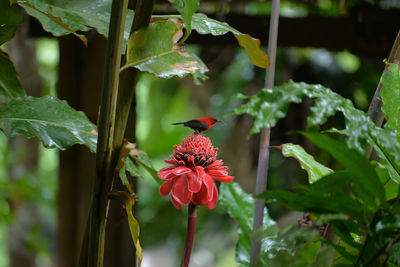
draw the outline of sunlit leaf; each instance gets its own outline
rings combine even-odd
[[[91,131],[95,129],[95,125],[88,120],[84,113],[75,110],[69,106],[66,102],[50,96],[40,98],[26,97],[16,98],[7,103],[0,105],[0,127],[8,137],[12,138],[18,135],[23,135],[28,138],[38,137],[45,147],[52,148],[56,147],[63,150],[75,144],[83,144],[89,147],[92,152],[96,151],[97,136],[93,135]]]
[[[23,1],[18,1],[18,4],[22,6],[28,13],[38,19],[45,30],[51,32],[55,37],[72,33],[78,36],[82,41],[86,42],[86,38],[82,35],[75,32],[79,31],[87,31],[92,28],[96,29],[100,34],[106,37],[108,36],[108,32],[111,10],[112,0],[91,0],[69,1],[63,1],[59,0],[55,1],[49,0],[27,0]],[[125,28],[124,39],[128,39],[131,26],[133,19],[133,11],[128,10]]]
[[[193,14],[196,12],[199,6],[199,0],[169,0],[170,2],[174,4],[175,8],[180,12],[184,23],[186,28],[186,32],[182,42],[184,42],[190,34],[192,29],[191,28],[191,23]]]
[[[238,231],[239,239],[236,248],[236,262],[240,267],[249,266],[250,261],[251,239],[253,231],[253,220],[255,204],[253,197],[245,192],[238,183],[233,182],[229,184],[222,183],[220,187],[220,193],[219,200],[221,204],[227,207],[230,216],[239,222]],[[278,228],[273,220],[269,216],[266,207],[264,210],[264,218],[262,231],[271,233],[269,235],[265,235],[261,241],[263,251],[268,251],[268,247],[280,242],[276,240],[276,236]]]
[[[17,97],[22,97],[26,95],[19,81],[18,76],[15,69],[13,64],[9,58],[5,53],[0,50],[0,104],[7,102]]]
[[[1,45],[12,38],[13,37],[18,26],[22,21],[22,17],[18,14],[17,15],[17,10],[16,6],[14,6],[10,5],[10,2],[6,0],[2,0],[1,2],[0,0],[0,45]]]
[[[197,72],[205,73],[208,69],[201,60],[194,55],[185,51],[185,47],[177,43],[183,34],[182,29],[182,22],[178,19],[157,19],[151,23],[148,27],[140,29],[132,34],[128,41],[127,60],[126,65],[122,68],[135,67],[142,71],[146,71],[156,75],[161,78],[170,78],[174,76],[182,77],[188,74],[193,74]]]
[[[345,118],[346,128],[341,130],[333,129],[334,131],[347,136],[346,142],[349,147],[355,148],[361,152],[365,149],[367,142],[374,148],[381,159],[379,164],[389,170],[390,177],[396,182],[400,184],[400,146],[394,133],[388,129],[382,129],[374,125],[370,118],[363,112],[355,108],[350,100],[344,98],[329,89],[318,84],[314,85],[301,82],[297,83],[290,81],[285,84],[268,89],[263,89],[257,94],[250,96],[246,96],[240,95],[241,98],[250,100],[234,110],[233,113],[238,114],[242,114],[247,113],[254,117],[254,122],[249,134],[257,133],[267,127],[273,127],[277,121],[285,116],[291,103],[300,103],[305,96],[314,100],[308,120],[309,126],[323,125],[327,120],[327,118],[333,115],[337,112],[341,112]]]
[[[382,88],[380,93],[383,103],[382,107],[382,111],[386,114],[387,121],[385,126],[397,131],[398,138],[400,141],[400,82],[400,78],[399,65],[394,63],[388,63],[388,71],[384,74],[382,76],[381,80],[382,84]]]
[[[313,183],[325,176],[331,173],[334,173],[332,169],[326,167],[315,160],[312,155],[308,154],[300,145],[296,145],[288,143],[282,145],[282,154],[286,157],[294,157],[300,164],[302,169],[306,170],[308,174],[309,178],[309,183]]]

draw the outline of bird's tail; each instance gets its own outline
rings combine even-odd
[[[184,124],[184,122],[179,122],[175,123],[172,123],[172,125],[175,125]]]

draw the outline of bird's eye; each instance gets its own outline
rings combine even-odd
[[[219,121],[217,119],[213,119],[214,123],[215,122]]]

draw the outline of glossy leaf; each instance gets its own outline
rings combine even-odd
[[[96,149],[97,136],[91,133],[95,129],[95,125],[90,122],[84,114],[73,109],[66,102],[50,96],[40,98],[26,97],[16,98],[7,103],[0,105],[0,127],[8,137],[12,138],[18,135],[23,135],[28,138],[38,137],[45,147],[52,148],[56,147],[63,150],[75,144],[83,144],[89,147],[93,153]]]
[[[328,118],[337,112],[341,112],[345,118],[346,128],[342,130],[331,130],[348,136],[346,141],[348,146],[363,152],[367,142],[376,150],[378,155],[382,159],[379,163],[382,167],[387,168],[391,177],[395,182],[400,183],[400,146],[394,133],[388,129],[382,129],[376,126],[364,112],[355,108],[350,100],[344,98],[327,88],[317,84],[297,83],[290,81],[285,84],[268,89],[263,89],[257,94],[250,96],[241,95],[238,97],[250,100],[234,110],[233,114],[242,114],[247,113],[254,117],[254,122],[249,134],[257,133],[267,127],[273,127],[277,121],[285,116],[291,103],[300,103],[305,96],[314,100],[308,120],[309,126],[315,126],[324,124]]]
[[[350,149],[343,143],[330,138],[325,135],[314,133],[303,133],[306,137],[310,139],[314,144],[323,149],[329,152],[335,159],[341,163],[347,168],[350,173],[352,173],[354,178],[358,179],[360,186],[364,185],[362,189],[366,193],[371,196],[375,196],[379,200],[381,204],[386,203],[386,200],[384,188],[377,175],[374,168],[368,163],[364,156],[354,149]]]
[[[15,98],[25,96],[25,93],[19,81],[18,76],[13,64],[9,58],[7,54],[6,54],[0,50],[0,104],[7,102]]]
[[[254,38],[247,34],[244,34],[237,30],[229,26],[227,23],[218,21],[207,17],[205,14],[199,13],[195,13],[192,17],[191,25],[192,29],[196,31],[200,34],[210,34],[216,36],[224,35],[228,33],[232,33],[238,41],[239,45],[243,47],[246,51],[251,61],[254,65],[259,67],[264,68],[268,67],[270,63],[268,54],[261,49],[260,44],[260,40]],[[180,18],[180,16],[174,15],[166,15],[162,16],[152,16],[158,18]]]
[[[192,29],[191,26],[192,17],[193,15],[197,10],[199,6],[199,0],[169,0],[170,2],[174,4],[175,8],[178,10],[182,17],[183,21],[185,25],[186,31],[185,35],[181,42],[183,42],[187,39],[190,34]]]
[[[217,21],[207,17],[206,15],[199,13],[193,15],[192,20],[192,28],[201,34],[223,35],[230,32],[235,36],[241,46],[244,47],[252,63],[256,66],[263,68],[268,68],[270,63],[267,53],[261,50],[260,45],[260,40],[253,38],[249,34],[244,34],[231,27],[226,23]]]
[[[0,3],[0,45],[11,39],[14,35],[17,28],[22,21],[22,17],[18,14],[17,15],[17,10],[16,6],[10,4],[10,2],[6,0],[1,0]]]
[[[24,8],[28,13],[38,19],[45,30],[51,32],[55,37],[72,33],[78,36],[82,41],[86,43],[86,39],[83,35],[75,33],[78,31],[87,31],[92,28],[96,29],[100,34],[106,37],[108,36],[109,21],[111,10],[112,0],[91,0],[69,1],[55,0],[57,1],[47,0],[28,0],[24,1],[18,1],[18,4]],[[133,11],[128,10],[124,37],[125,41],[128,39],[131,26],[133,19]]]
[[[332,169],[326,167],[315,160],[312,155],[308,154],[300,145],[296,145],[288,143],[282,145],[282,154],[286,157],[292,157],[296,159],[300,164],[302,169],[306,170],[308,174],[309,179],[309,183],[313,183],[325,176],[331,173],[334,173]]]
[[[386,114],[387,120],[385,126],[397,131],[398,139],[400,140],[399,135],[400,137],[400,78],[399,65],[395,63],[388,63],[388,69],[386,73],[382,75],[381,81],[382,87],[380,94],[383,102],[382,111]]]
[[[176,42],[183,36],[182,27],[182,22],[178,19],[155,19],[147,28],[143,28],[133,33],[128,41],[127,60],[126,64],[122,69],[129,67],[135,67],[142,71],[146,71],[156,75],[161,78],[170,78],[174,76],[182,77],[188,74],[193,74],[197,72],[204,73],[209,70],[200,59],[194,55],[185,51],[184,47]]]
[[[238,231],[239,240],[236,247],[236,262],[239,267],[249,266],[250,261],[251,237],[253,230],[253,219],[255,203],[253,197],[245,192],[238,183],[233,182],[229,184],[222,183],[220,187],[220,194],[219,199],[220,203],[226,207],[230,216],[239,222]],[[276,238],[278,228],[273,220],[269,217],[267,209],[265,207],[264,212],[263,232],[269,232],[269,235],[263,235],[261,242],[263,251],[268,251],[268,246],[276,245],[280,242]]]

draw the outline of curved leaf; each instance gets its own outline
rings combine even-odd
[[[12,138],[18,135],[23,135],[28,138],[38,137],[45,147],[52,148],[56,147],[63,150],[75,144],[83,144],[89,147],[93,153],[96,149],[97,136],[90,133],[95,129],[95,125],[91,123],[83,113],[75,110],[69,106],[66,102],[50,96],[40,98],[28,97],[17,98],[7,103],[0,106],[0,127],[8,137]]]
[[[251,236],[253,232],[253,220],[255,204],[254,198],[243,190],[238,183],[233,182],[229,184],[222,183],[220,187],[220,195],[219,197],[220,203],[226,207],[230,216],[239,222],[238,231],[239,240],[238,240],[236,248],[236,264],[241,267],[249,266],[250,260],[251,240]],[[269,216],[267,209],[265,207],[264,212],[263,227],[262,231],[264,232],[263,238],[261,239],[263,251],[268,251],[268,247],[275,245],[280,242],[277,240],[277,234],[278,228],[276,224]],[[266,231],[269,234],[265,234]]]
[[[86,37],[75,32],[80,31],[87,31],[94,27],[101,35],[108,37],[108,32],[112,1],[113,0],[82,0],[78,1],[48,0],[27,0],[23,1],[18,1],[18,4],[24,8],[28,13],[38,19],[45,30],[51,32],[55,37],[72,33],[76,35],[86,44]],[[130,30],[134,15],[132,10],[128,10],[125,28],[124,39],[128,39]]]
[[[192,29],[191,26],[192,17],[193,15],[197,10],[199,6],[199,0],[169,0],[170,2],[174,4],[175,8],[181,13],[182,17],[184,23],[186,28],[186,32],[184,37],[181,42],[182,43],[187,39],[190,34]]]
[[[197,72],[204,73],[208,70],[202,61],[194,55],[185,51],[184,46],[177,44],[178,40],[183,36],[181,20],[176,19],[155,19],[148,27],[140,29],[132,34],[128,41],[127,60],[126,64],[122,69],[129,67],[135,67],[142,71],[146,71],[154,74],[161,78],[170,78],[174,76],[182,77],[188,74],[193,74]]]
[[[310,184],[316,182],[321,178],[334,172],[333,170],[321,164],[314,159],[312,155],[308,154],[300,145],[296,145],[289,143],[282,145],[282,154],[286,157],[292,157],[296,159],[300,164],[302,169],[306,170],[308,174]]]
[[[9,58],[7,54],[3,53],[0,49],[0,104],[7,102],[17,97],[25,96],[25,93],[19,81],[18,76],[13,64]]]
[[[251,37],[250,35],[244,34],[231,27],[226,23],[217,21],[207,17],[206,15],[199,13],[193,15],[192,20],[192,28],[201,34],[223,35],[227,33],[227,32],[231,32],[239,42],[240,46],[244,47],[249,57],[253,64],[259,67],[263,68],[267,68],[270,64],[268,54],[260,49],[260,40]]]
[[[1,0],[3,1],[0,1],[0,45],[1,45],[12,38],[13,37],[18,26],[22,21],[22,17],[15,12],[17,11],[16,6],[11,6],[9,1],[5,0]]]
[[[355,148],[361,152],[364,151],[367,141],[376,150],[378,155],[381,159],[379,165],[388,169],[390,176],[396,183],[400,183],[400,145],[394,133],[388,129],[382,129],[374,125],[370,118],[363,112],[355,108],[350,100],[346,99],[335,93],[330,89],[318,84],[297,83],[290,81],[282,85],[267,89],[263,89],[257,94],[250,96],[238,96],[241,98],[250,100],[236,109],[231,113],[238,114],[248,113],[254,117],[254,122],[249,135],[260,132],[263,128],[272,127],[277,123],[277,121],[285,116],[291,103],[300,103],[304,97],[312,98],[314,101],[308,120],[309,126],[315,126],[324,124],[328,118],[337,112],[341,112],[345,118],[346,128],[342,130],[333,129],[333,131],[338,132],[347,136],[347,145],[351,148]]]

